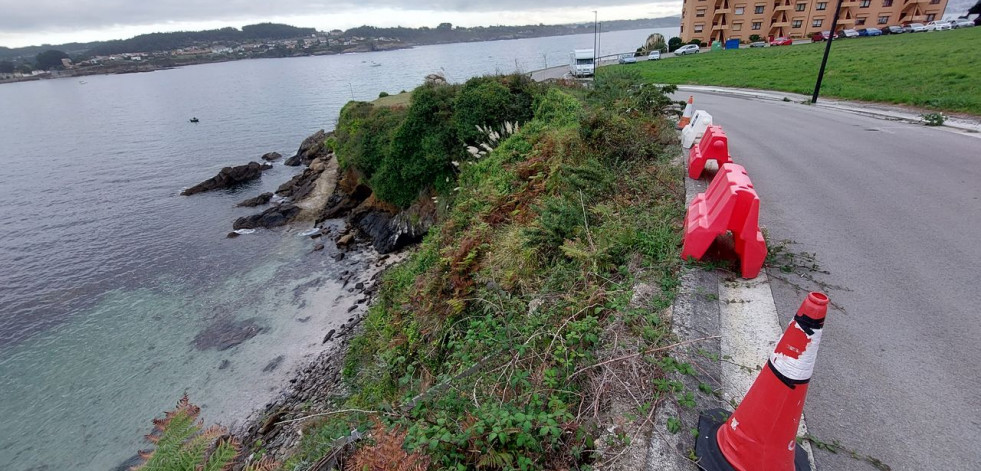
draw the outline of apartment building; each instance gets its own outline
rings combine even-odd
[[[774,37],[787,36],[794,38],[806,38],[816,32],[830,30],[837,0],[684,0],[681,24],[681,37],[686,43],[694,39],[707,43],[718,40],[737,39],[745,42],[754,34],[766,39]],[[837,29],[879,27],[919,22],[924,23],[942,18],[948,0],[843,0]]]

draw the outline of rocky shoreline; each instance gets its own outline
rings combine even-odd
[[[367,270],[340,273],[343,287],[357,301],[348,309],[349,317],[340,327],[324,333],[323,348],[310,363],[296,371],[275,399],[256,411],[231,430],[247,450],[260,442],[265,456],[281,460],[301,439],[306,417],[332,409],[330,400],[345,393],[341,372],[344,354],[350,338],[359,331],[362,319],[373,300],[383,271],[403,258],[398,251],[421,240],[436,220],[436,206],[427,195],[421,195],[417,202],[408,208],[402,209],[378,200],[354,170],[342,170],[327,143],[332,134],[320,129],[301,143],[295,155],[285,160],[284,165],[304,167],[302,171],[278,188],[274,194],[266,193],[242,201],[238,206],[251,207],[269,206],[260,212],[240,218],[232,223],[232,229],[268,229],[311,221],[319,229],[308,236],[318,240],[312,251],[324,250],[325,244],[333,243],[340,251],[334,256],[339,262],[351,251],[378,253]],[[193,187],[197,191],[181,193],[191,195],[198,192],[230,187],[261,176],[263,164],[252,163],[237,167],[227,167],[215,177]],[[236,340],[204,332],[195,342],[225,345]],[[265,162],[278,160],[281,156],[268,153],[260,159]],[[248,324],[236,330],[246,335],[254,335]],[[240,232],[231,232],[228,237],[238,236]]]

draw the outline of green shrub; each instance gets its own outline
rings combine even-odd
[[[672,52],[679,48],[684,44],[681,38],[677,37],[671,37],[668,42],[668,52]]]
[[[360,171],[369,180],[390,156],[392,139],[395,131],[405,118],[406,109],[396,107],[375,107],[365,102],[350,102],[342,108],[335,133],[336,144],[334,144],[338,161],[342,168],[354,167]]]
[[[466,144],[477,144],[485,136],[476,129],[476,125],[497,127],[505,122],[525,123],[531,119],[533,98],[538,86],[527,77],[518,74],[501,77],[495,76],[479,77],[468,80],[463,86],[456,100],[454,121],[459,139]]]
[[[379,98],[383,98],[389,96],[389,93],[383,91],[379,93]]]
[[[465,149],[457,137],[456,130],[451,126],[458,86],[428,83],[417,88],[413,93],[410,105],[402,121],[391,137],[391,154],[380,162],[376,172],[370,178],[370,185],[380,199],[402,207],[407,207],[418,198],[421,190],[433,186],[445,188],[455,178],[451,161],[459,160]]]

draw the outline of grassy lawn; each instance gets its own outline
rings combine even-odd
[[[932,109],[981,115],[981,27],[948,31],[861,38],[834,41],[821,90],[821,96],[909,105]],[[722,51],[641,63],[629,66],[641,70],[646,79],[657,83],[715,85],[786,91],[810,95],[813,90],[824,49],[824,42],[803,45]]]

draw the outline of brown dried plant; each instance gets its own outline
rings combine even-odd
[[[423,471],[429,468],[430,457],[417,452],[410,454],[405,451],[404,444],[406,433],[398,427],[388,431],[381,423],[377,423],[370,435],[375,444],[359,448],[345,465],[345,471]]]

